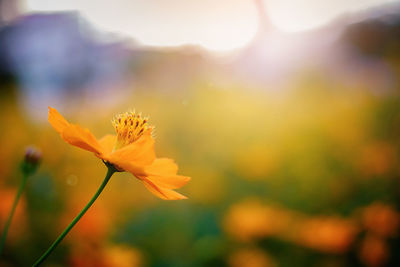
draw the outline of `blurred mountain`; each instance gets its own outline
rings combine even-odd
[[[341,37],[341,41],[348,44],[361,55],[375,57],[400,57],[400,13],[396,16],[392,15],[389,20],[387,17],[370,19],[349,25]]]
[[[339,76],[336,78],[344,78],[354,71],[358,72],[360,68],[364,67],[379,71],[388,72],[378,61],[366,61],[364,56],[374,54],[379,57],[385,55],[398,54],[400,49],[398,38],[400,38],[400,3],[396,2],[351,13],[344,14],[327,24],[308,31],[291,33],[286,33],[279,30],[271,23],[266,13],[266,9],[263,5],[264,1],[257,1],[259,13],[259,29],[258,33],[252,42],[238,54],[234,63],[236,74],[248,81],[260,85],[272,84],[286,82],[289,77],[293,77],[311,69],[317,69],[330,75]]]
[[[76,12],[66,12],[65,13],[37,14],[25,16],[4,27],[0,31],[0,74],[5,75],[15,75],[20,83],[27,88],[34,87],[39,90],[39,88],[48,88],[52,90],[59,90],[63,88],[74,90],[84,87],[101,79],[120,79],[127,64],[127,57],[131,52],[121,43],[102,43],[97,40],[89,27]]]
[[[363,81],[370,85],[374,92],[379,94],[386,93],[390,93],[391,91],[400,89],[400,81],[399,77],[400,73],[400,3],[394,3],[365,13],[362,20],[346,25],[337,43],[342,46],[343,52],[342,61],[340,66],[342,73],[346,73],[348,80],[359,81]]]
[[[14,80],[24,92],[23,96],[28,106],[37,107],[45,103],[57,103],[68,102],[68,99],[77,99],[76,94],[80,100],[84,94],[88,96],[88,101],[92,103],[108,101],[119,96],[123,98],[124,94],[121,90],[132,89],[132,82],[140,79],[147,83],[147,87],[178,89],[196,78],[204,69],[211,70],[202,66],[205,61],[202,53],[197,53],[197,48],[158,49],[136,46],[133,41],[117,39],[95,31],[77,12],[59,12],[55,13],[41,13],[23,16],[7,24],[0,28],[0,85],[7,81]],[[1,90],[7,90],[11,87],[1,86]],[[178,75],[170,75],[172,70]]]

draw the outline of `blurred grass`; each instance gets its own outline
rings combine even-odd
[[[189,196],[189,201],[163,202],[153,196],[132,176],[124,173],[115,175],[98,201],[49,259],[50,266],[108,266],[121,256],[133,266],[351,266],[396,263],[399,194],[398,190],[400,127],[400,87],[387,94],[377,94],[361,81],[351,84],[329,78],[316,71],[301,74],[284,88],[269,90],[234,84],[221,86],[203,81],[196,81],[180,94],[172,94],[146,87],[139,83],[126,102],[110,108],[75,107],[73,112],[64,112],[66,118],[92,130],[97,137],[113,132],[110,121],[114,114],[133,108],[150,116],[150,122],[156,126],[156,150],[158,156],[174,158],[180,167],[180,173],[193,177],[192,181],[180,191]],[[45,121],[35,123],[20,107],[15,96],[11,95],[1,99],[0,121],[1,173],[0,190],[11,190],[17,186],[19,177],[17,166],[26,145],[33,143],[43,149],[43,163],[37,175],[29,181],[24,202],[20,209],[23,216],[15,219],[11,229],[19,234],[10,235],[2,264],[28,266],[39,256],[93,194],[106,170],[101,162],[90,154],[65,144]],[[363,210],[372,205],[378,211],[390,210],[381,220],[366,227],[363,217]],[[393,234],[389,235],[374,232],[374,228],[384,228],[388,224],[394,224]],[[6,204],[1,207],[0,226],[4,223],[7,208]],[[232,210],[243,204],[243,209],[236,210],[233,219]],[[247,206],[249,199],[259,204]]]

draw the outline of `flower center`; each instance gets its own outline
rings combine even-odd
[[[137,114],[134,112],[127,112],[115,116],[112,122],[117,134],[117,141],[115,145],[114,150],[116,150],[120,148],[130,144],[134,142],[142,136],[145,132],[149,130],[151,131],[154,128],[148,124],[148,118],[142,118],[141,114]]]

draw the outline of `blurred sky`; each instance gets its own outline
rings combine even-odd
[[[225,51],[242,47],[249,43],[257,32],[259,19],[255,0],[233,0],[227,1],[197,0],[115,0],[111,2],[104,0],[60,0],[56,1],[48,0],[22,0],[20,9],[25,13],[36,11],[47,11],[78,10],[91,22],[100,29],[130,37],[145,45],[158,46],[176,46],[190,44],[200,45],[210,50]],[[264,0],[263,4],[272,23],[280,30],[291,32],[308,30],[322,25],[341,15],[388,3],[395,0]]]

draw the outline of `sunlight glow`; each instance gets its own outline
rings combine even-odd
[[[244,46],[251,41],[257,31],[258,19],[254,4],[247,0],[232,0],[224,4],[217,4],[212,0],[199,1],[195,0],[171,0],[164,3],[152,1],[136,0],[120,0],[112,2],[112,8],[110,2],[102,0],[70,1],[28,0],[25,5],[26,11],[44,11],[77,10],[97,28],[130,37],[145,45],[160,46],[200,45],[208,49],[218,51],[226,51],[236,49]]]
[[[84,1],[72,0],[60,0],[56,1],[48,0],[20,0],[25,1],[21,8],[25,13],[41,11],[54,11],[77,10],[98,29],[119,34],[123,37],[132,37],[143,45],[160,46],[200,45],[210,50],[219,51],[229,51],[243,47],[249,43],[257,33],[259,18],[255,0],[235,0],[225,1],[203,0],[172,0],[166,1],[144,0],[116,0],[112,2],[104,0],[88,0]],[[338,0],[334,1],[326,0],[262,0],[272,24],[281,31],[292,32],[308,30],[322,25],[343,14],[363,9],[380,4],[393,1],[394,0]]]
[[[393,0],[337,0],[333,1],[327,0],[264,0],[268,15],[272,23],[281,30],[287,32],[295,32],[308,30],[319,27],[327,23],[340,16],[389,2],[393,2]]]

